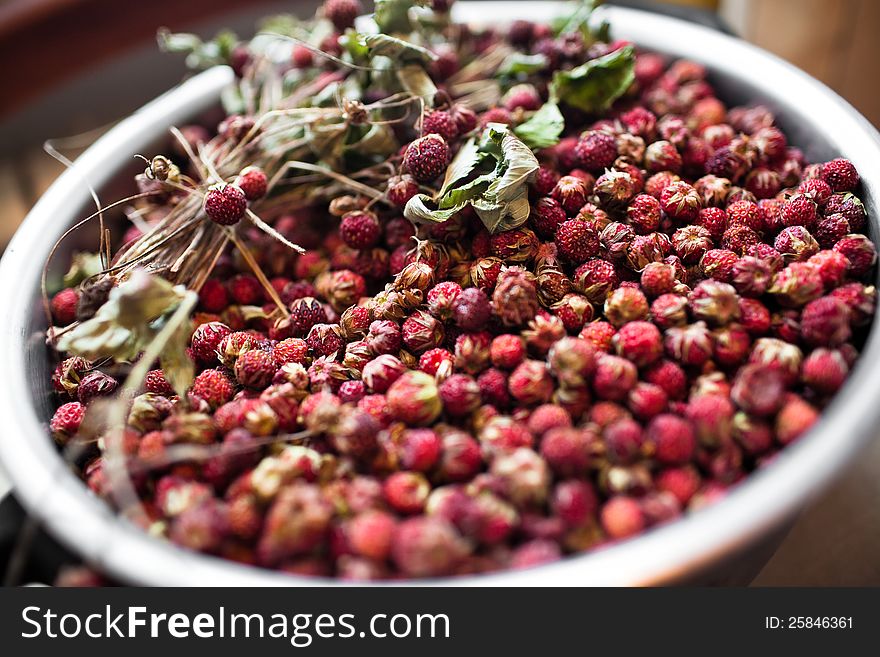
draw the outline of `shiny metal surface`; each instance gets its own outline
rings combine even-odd
[[[0,326],[0,370],[5,374],[0,403],[0,458],[23,504],[39,516],[52,533],[84,557],[124,582],[158,585],[309,585],[335,582],[276,574],[181,550],[120,521],[63,464],[45,430],[53,405],[47,379],[48,357],[42,339],[44,321],[38,305],[39,271],[52,243],[71,224],[92,212],[85,179],[102,191],[123,184],[124,176],[133,172],[132,153],[149,152],[171,126],[215,104],[221,89],[232,79],[228,69],[215,69],[193,78],[119,124],[77,160],[75,167],[60,177],[27,217],[0,263],[0,305],[6,317]],[[636,585],[717,581],[751,553],[765,554],[796,513],[858,454],[860,447],[876,435],[880,411],[880,340],[874,330],[848,383],[809,434],[783,452],[773,465],[755,474],[718,504],[637,538],[603,550],[529,570],[442,581],[464,585]],[[775,111],[790,140],[814,160],[846,155],[863,174],[863,196],[870,218],[871,234],[877,240],[880,191],[880,136],[870,124],[832,91],[792,66],[741,41],[678,20],[628,9],[605,7],[602,14],[611,22],[615,37],[631,39],[644,48],[704,62],[723,98],[730,103],[763,102]],[[554,3],[461,3],[455,5],[459,18],[483,22],[488,17],[546,19],[560,7]],[[65,253],[59,255],[57,269],[62,269]]]

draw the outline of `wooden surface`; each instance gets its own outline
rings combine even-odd
[[[876,0],[723,0],[720,6],[722,15],[738,34],[747,40],[788,60],[828,85],[849,101],[876,125],[880,125],[880,86],[876,83],[880,75],[880,40],[876,37],[880,24],[880,2]]]

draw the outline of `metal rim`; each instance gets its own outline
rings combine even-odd
[[[214,104],[231,77],[229,69],[214,69],[197,76],[148,105],[116,126],[77,160],[75,167],[61,176],[28,215],[0,262],[0,305],[8,314],[0,329],[0,368],[8,382],[0,399],[0,414],[8,423],[0,439],[0,457],[23,504],[43,520],[50,532],[90,561],[125,582],[154,585],[341,585],[334,580],[288,576],[178,549],[120,520],[63,465],[30,401],[24,345],[34,336],[26,335],[30,299],[50,243],[74,220],[70,209],[84,207],[88,201],[83,179],[100,189],[127,161],[130,153],[162,136],[168,127]],[[504,585],[633,585],[660,584],[678,580],[748,546],[797,511],[842,468],[874,434],[880,413],[876,399],[880,386],[880,369],[870,366],[880,358],[880,338],[872,330],[853,375],[808,435],[782,452],[774,464],[752,475],[719,503],[638,537],[602,550],[528,570],[413,583],[417,584]],[[739,40],[675,19],[630,9],[607,7],[602,9],[618,37],[630,39],[643,46],[698,60],[714,70],[736,75],[748,73],[748,85],[771,99],[784,93],[802,100],[803,108],[792,113],[807,126],[834,125],[831,143],[863,172],[880,172],[880,135],[857,111],[826,87],[789,64]],[[455,6],[459,19],[478,21],[489,13],[510,19],[545,19],[560,9],[560,3],[492,3],[464,2]],[[862,182],[869,198],[880,199],[880,180],[866,175]]]

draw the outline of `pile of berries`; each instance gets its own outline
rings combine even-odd
[[[401,210],[420,189],[439,187],[449,161],[465,139],[492,121],[516,126],[544,104],[551,71],[607,54],[625,43],[585,45],[572,35],[555,38],[545,26],[519,21],[504,33],[478,32],[463,36],[546,56],[549,69],[510,89],[499,105],[478,114],[458,104],[426,112],[397,160],[383,206],[348,197],[328,207],[301,208],[274,221],[275,230],[308,250],[299,256],[255,230],[243,233],[290,315],[279,322],[265,318],[274,308],[266,291],[234,252],[224,255],[201,290],[189,351],[198,371],[187,397],[178,399],[159,369],[152,370],[129,412],[124,446],[154,531],[185,547],[289,573],[360,579],[437,577],[533,566],[626,539],[713,502],[804,434],[848,377],[875,311],[875,247],[868,237],[857,169],[844,158],[809,165],[763,107],[728,108],[717,98],[701,64],[638,53],[633,87],[600,118],[564,108],[567,129],[557,145],[534,152],[542,165],[529,185],[530,216],[523,226],[491,235],[470,207],[430,227],[412,225]],[[51,378],[62,403],[50,422],[51,433],[61,445],[75,438],[88,405],[116,390],[117,379],[79,357],[61,362]],[[239,220],[246,206],[248,174],[240,183],[212,191],[211,218],[225,224]],[[56,325],[75,320],[79,293],[65,288],[51,300]],[[84,465],[83,475],[94,493],[106,497],[109,485],[100,454]],[[179,444],[216,447],[210,458],[179,462],[165,458]],[[445,50],[434,65],[445,77],[465,64]],[[347,26],[353,16],[337,1],[332,19]]]

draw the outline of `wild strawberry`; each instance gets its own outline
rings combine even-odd
[[[821,179],[825,181],[831,188],[835,192],[854,191],[858,185],[860,180],[859,175],[855,167],[850,161],[843,158],[836,158],[822,165],[821,172]]]
[[[441,383],[439,387],[440,398],[447,413],[456,417],[462,417],[471,413],[479,406],[481,399],[479,386],[473,378],[464,374],[454,374]]]
[[[541,166],[535,174],[535,178],[531,183],[536,193],[545,199],[552,191],[561,175],[555,170],[546,166]]]
[[[647,300],[643,292],[636,287],[625,287],[621,286],[612,292],[605,300],[604,309],[605,316],[610,323],[619,328],[628,322],[647,318],[649,309]]]
[[[867,274],[877,261],[877,252],[875,246],[867,236],[860,234],[849,234],[834,245],[833,250],[845,256],[849,261],[849,271],[852,276],[859,277]]]
[[[378,356],[364,366],[362,374],[362,379],[369,391],[376,393],[385,393],[391,386],[396,381],[400,378],[403,373],[407,371],[406,366],[397,358],[390,354],[384,354]]]
[[[229,284],[229,290],[236,303],[240,305],[256,305],[260,303],[264,300],[265,296],[263,288],[259,281],[255,276],[247,274],[241,274],[232,278]]]
[[[387,478],[383,485],[383,495],[387,503],[396,511],[403,514],[415,514],[422,511],[430,491],[430,485],[426,478],[420,473],[416,472],[399,471],[394,473]]]
[[[243,217],[247,208],[247,198],[241,188],[235,185],[221,183],[210,188],[205,196],[204,205],[205,213],[211,221],[224,226],[230,226],[239,222]]]
[[[587,322],[592,321],[595,312],[593,306],[586,297],[578,294],[571,293],[567,293],[557,302],[552,305],[551,308],[556,316],[561,320],[566,331],[570,333],[576,333],[580,331]]]
[[[434,378],[424,372],[414,371],[409,371],[400,376],[390,387],[386,395],[389,409],[393,417],[410,425],[417,426],[423,426],[431,423],[438,417],[442,409],[442,404]]]
[[[676,254],[680,258],[682,262],[688,265],[698,263],[706,252],[712,248],[713,244],[710,232],[701,226],[693,225],[688,225],[676,230],[672,237],[672,244]]]
[[[378,561],[385,561],[391,553],[394,535],[398,522],[393,515],[383,511],[375,510],[369,510],[356,515],[345,523],[345,532],[349,545],[356,554]]]
[[[419,193],[418,183],[410,174],[403,174],[389,178],[386,190],[386,195],[389,201],[398,208],[403,208],[412,197]],[[389,247],[397,246],[389,242]]]
[[[552,196],[569,215],[575,215],[586,202],[590,189],[582,179],[569,175],[560,178],[553,189]]]
[[[340,337],[338,325],[332,324],[315,324],[310,330],[306,339],[306,343],[313,353],[319,356],[329,356],[337,352],[344,347],[344,340]]]
[[[551,237],[556,233],[557,227],[567,219],[566,212],[557,200],[546,196],[539,199],[533,208],[531,219],[538,233],[545,237]]]
[[[795,394],[788,398],[776,417],[775,424],[776,439],[783,445],[789,444],[800,437],[818,420],[819,412],[814,406]]]
[[[659,201],[655,198],[647,194],[638,194],[630,203],[627,209],[627,219],[629,224],[638,234],[647,234],[655,231],[660,227],[661,213],[661,207]]]
[[[612,341],[617,354],[635,363],[639,368],[650,364],[656,360],[662,355],[663,349],[661,334],[654,324],[644,321],[633,321],[625,324],[618,330]]]
[[[469,435],[461,431],[454,430],[443,434],[442,441],[442,448],[437,470],[441,477],[447,481],[467,481],[479,472],[483,459],[480,453],[480,444]]]
[[[512,112],[520,108],[526,111],[534,111],[540,108],[542,104],[541,96],[532,84],[516,84],[503,96],[502,101],[505,108]]]
[[[609,133],[594,130],[588,132],[577,141],[575,148],[575,154],[581,166],[591,171],[601,171],[611,166],[617,156],[617,147],[615,138]]]
[[[53,296],[51,303],[51,310],[53,318],[56,324],[60,326],[66,326],[76,321],[77,307],[80,298],[80,294],[74,288],[65,288]]]
[[[782,254],[786,262],[799,261],[803,261],[808,259],[819,251],[819,245],[807,229],[803,226],[792,226],[783,229],[777,236],[774,242],[774,248]]]
[[[325,310],[321,303],[316,299],[312,297],[303,297],[293,302],[290,306],[290,314],[291,325],[294,330],[296,335],[301,336],[307,335],[313,326],[320,323],[326,323],[328,318]]]
[[[332,22],[337,31],[342,32],[349,28],[354,27],[355,19],[362,13],[362,6],[359,0],[325,0],[323,7],[323,15]]]
[[[876,289],[872,286],[866,286],[860,283],[851,283],[837,288],[831,291],[830,295],[843,301],[847,304],[851,313],[851,318],[853,325],[861,326],[870,322],[876,307]]]
[[[840,215],[845,218],[851,228],[851,232],[864,232],[866,217],[866,213],[864,205],[858,197],[851,193],[835,193],[829,198],[824,208],[824,213],[827,218],[833,215]]]
[[[465,135],[476,129],[478,122],[478,118],[475,112],[463,104],[455,103],[449,108],[448,112],[457,126],[459,135]]]
[[[210,323],[200,325],[194,332],[191,339],[191,348],[193,356],[199,361],[203,363],[209,363],[215,361],[217,357],[217,350],[222,340],[232,333],[231,329],[226,325],[220,322],[208,322]]]
[[[118,382],[112,377],[100,371],[93,371],[84,376],[80,381],[77,390],[78,399],[83,405],[87,404],[94,398],[112,395],[118,386]]]
[[[439,110],[427,110],[421,118],[420,131],[422,135],[437,134],[444,139],[447,143],[451,143],[458,137],[459,133],[458,127],[452,116],[447,111]]]
[[[212,409],[216,409],[220,406],[230,401],[235,393],[235,388],[232,382],[224,372],[218,369],[207,369],[197,375],[193,382],[191,390],[194,395],[208,403]]]
[[[170,397],[174,395],[174,390],[165,378],[162,369],[156,369],[148,372],[145,378],[144,386],[147,391],[159,395]]]
[[[59,407],[55,412],[49,424],[49,427],[54,439],[60,444],[64,446],[77,433],[85,415],[85,406],[79,402],[69,402]]]
[[[470,548],[452,524],[442,519],[431,517],[415,517],[402,522],[396,529],[392,543],[392,559],[396,566],[406,575],[413,577],[434,577],[451,574],[455,568],[469,552]]]
[[[498,281],[493,294],[493,304],[494,312],[505,326],[522,326],[532,319],[538,311],[539,307],[534,275],[523,267],[514,266],[501,271],[498,276]]]
[[[254,166],[249,166],[242,170],[235,181],[235,185],[239,187],[243,192],[248,201],[255,201],[266,195],[267,191],[268,180],[266,174],[261,168]]]
[[[576,269],[573,279],[575,289],[583,294],[593,303],[604,303],[606,296],[618,285],[619,281],[615,268],[610,262],[599,258],[595,258],[585,262]]]
[[[673,182],[663,189],[659,199],[662,209],[672,218],[685,223],[691,223],[695,221],[702,206],[700,196],[692,186],[684,182]]]
[[[439,134],[429,134],[409,143],[403,157],[403,166],[418,182],[429,183],[445,170],[450,158],[450,151],[446,141]]]
[[[603,529],[612,539],[623,539],[639,533],[645,528],[647,521],[639,503],[636,499],[621,495],[617,495],[608,500],[603,506],[600,513],[600,518]]]
[[[582,264],[592,257],[598,255],[599,249],[599,239],[596,231],[585,222],[577,219],[573,219],[564,222],[558,226],[555,236],[555,242],[560,254],[575,264]]]
[[[341,237],[345,244],[355,249],[365,249],[371,247],[377,243],[381,234],[380,224],[374,213],[363,211],[355,211],[345,214],[342,218],[339,231]]]
[[[226,309],[229,304],[229,296],[225,287],[219,280],[212,278],[206,280],[199,293],[199,300],[200,308],[206,312],[213,313],[219,313]]]
[[[491,315],[491,305],[485,292],[479,288],[471,287],[463,290],[455,299],[452,305],[452,317],[459,328],[466,331],[476,331],[484,328]]]
[[[847,341],[851,336],[849,307],[842,301],[831,296],[825,296],[810,302],[802,310],[800,325],[801,329],[801,336],[806,343],[816,346],[825,347],[835,347]]]
[[[402,466],[408,470],[423,472],[427,472],[433,469],[440,457],[442,448],[442,443],[440,438],[434,430],[422,428],[423,429],[407,429],[402,435],[400,448]]]
[[[234,370],[236,378],[240,384],[248,388],[260,390],[269,385],[277,369],[275,361],[271,354],[261,349],[251,349],[239,355],[235,362]]]

